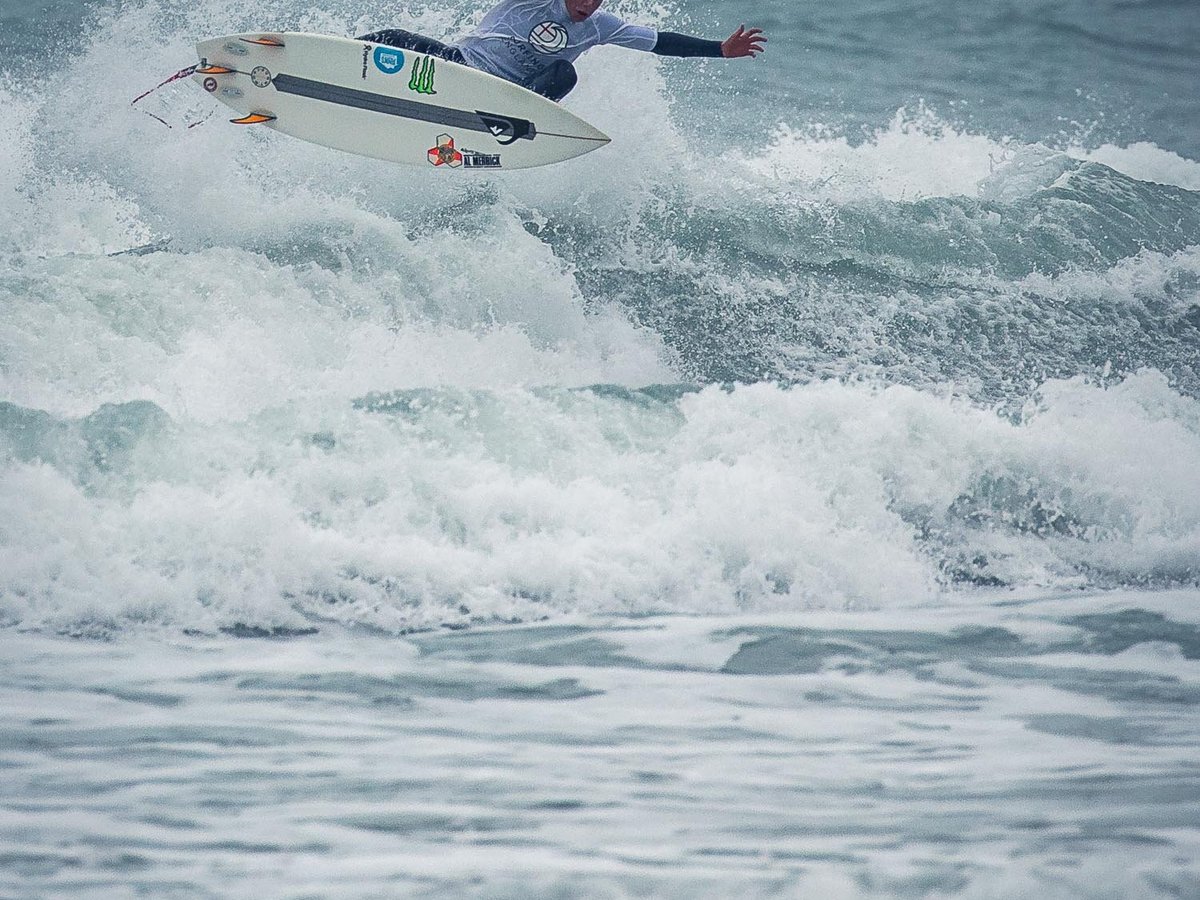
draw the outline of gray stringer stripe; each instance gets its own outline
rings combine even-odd
[[[274,88],[282,92],[351,107],[483,133],[491,133],[489,126],[483,122],[477,113],[386,96],[285,74],[276,74],[273,79]]]

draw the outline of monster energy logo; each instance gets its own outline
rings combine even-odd
[[[408,86],[410,90],[422,94],[435,94],[434,86],[435,64],[433,57],[425,57],[420,60],[414,62]]]

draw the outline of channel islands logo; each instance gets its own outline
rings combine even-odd
[[[445,166],[454,169],[461,167],[467,169],[502,169],[502,162],[500,154],[489,154],[467,149],[457,149],[453,136],[446,134],[441,134],[436,137],[436,146],[427,150],[427,157],[430,164],[437,167]]]
[[[554,54],[564,49],[568,42],[568,35],[565,27],[557,22],[549,21],[544,21],[533,28],[529,35],[529,41],[538,51],[548,54]]]
[[[463,154],[455,148],[455,143],[453,137],[447,134],[437,135],[436,146],[428,150],[428,161],[435,166],[448,166],[452,168],[457,168],[463,164]]]

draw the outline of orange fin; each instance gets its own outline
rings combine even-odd
[[[236,69],[226,67],[217,65],[204,65],[196,68],[196,73],[207,75],[225,74],[236,73]]]
[[[258,38],[241,38],[242,41],[263,46],[283,48],[285,45],[283,41],[278,38],[267,36],[263,36]]]
[[[230,120],[232,124],[247,125],[260,124],[275,121],[277,117],[273,115],[264,113],[253,113],[241,118]]]

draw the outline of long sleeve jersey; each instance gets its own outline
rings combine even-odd
[[[557,59],[573,62],[586,50],[601,43],[653,52],[660,37],[656,29],[627,23],[612,13],[598,10],[582,22],[574,22],[569,17],[564,0],[504,0],[487,14],[474,32],[456,43],[469,65],[511,81],[523,84]]]

